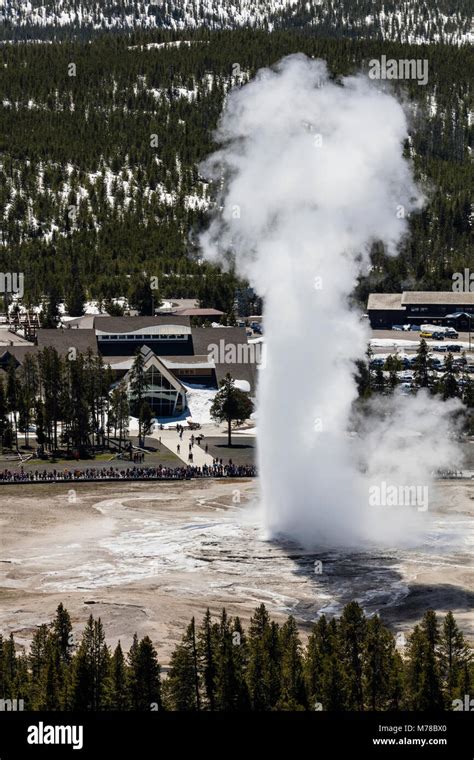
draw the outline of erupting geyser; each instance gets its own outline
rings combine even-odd
[[[216,136],[222,147],[203,164],[204,174],[222,182],[221,209],[200,241],[206,257],[215,261],[232,257],[239,273],[247,278],[263,298],[267,366],[259,372],[258,399],[259,470],[266,525],[270,535],[285,534],[304,544],[352,545],[366,538],[380,539],[380,527],[388,524],[386,514],[374,514],[368,503],[368,484],[383,477],[402,483],[426,482],[434,461],[416,464],[417,435],[411,437],[407,452],[395,465],[390,423],[381,422],[355,447],[347,433],[350,410],[356,395],[353,360],[363,357],[369,335],[358,314],[347,302],[359,273],[368,267],[370,244],[382,239],[391,254],[406,231],[406,216],[421,204],[421,192],[415,185],[409,164],[402,155],[408,127],[403,109],[393,96],[379,89],[363,75],[347,77],[339,84],[330,81],[325,63],[298,55],[286,58],[272,70],[261,70],[252,82],[230,93]],[[440,443],[445,441],[447,409],[435,415],[430,406],[431,424],[425,420],[423,446],[430,446],[427,437],[435,430]],[[411,406],[412,416],[426,417],[426,399],[419,397]],[[443,465],[452,455],[450,444],[441,445],[436,465]],[[378,456],[360,469],[366,451]],[[408,476],[403,465],[410,463]]]

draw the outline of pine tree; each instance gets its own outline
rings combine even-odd
[[[383,372],[383,368],[380,366],[376,366],[375,377],[373,384],[373,388],[375,392],[382,394],[385,392],[385,378]]]
[[[8,639],[4,643],[4,670],[3,668],[6,698],[16,698],[16,687],[18,672],[18,660],[16,654],[16,648],[13,633],[11,633]]]
[[[87,710],[99,711],[107,708],[110,695],[110,655],[105,640],[104,633],[100,617],[96,622],[91,614],[85,629],[74,662],[74,675],[72,701],[74,710],[83,711]]]
[[[197,648],[199,663],[200,674],[202,681],[204,697],[203,703],[205,708],[211,712],[216,709],[217,669],[217,660],[216,649],[217,645],[216,636],[216,632],[213,627],[209,608],[208,608],[198,632],[198,643]]]
[[[136,632],[133,637],[132,643],[127,656],[127,691],[129,704],[131,709],[136,709],[136,705],[138,704],[140,697],[140,686],[136,679],[137,665],[139,642]]]
[[[399,383],[398,372],[400,372],[403,368],[402,362],[398,356],[389,355],[386,360],[385,365],[385,370],[389,372],[388,385],[390,392],[394,393],[393,392]]]
[[[222,612],[217,633],[217,661],[216,684],[216,706],[218,710],[226,712],[232,711],[236,709],[236,700],[238,692],[238,684],[234,656],[235,649],[232,638],[232,633],[231,622],[228,618],[225,609]]]
[[[234,617],[231,627],[232,631],[233,657],[235,685],[235,709],[239,711],[246,711],[250,709],[250,700],[245,676],[248,664],[248,641],[239,617]]]
[[[372,386],[370,369],[365,361],[359,359],[355,361],[356,371],[354,376],[357,387],[358,395],[359,399],[366,400],[371,396],[371,384]]]
[[[221,387],[215,397],[210,411],[211,417],[221,422],[226,421],[228,428],[228,446],[232,447],[232,422],[242,423],[249,418],[253,411],[253,404],[248,394],[235,387],[234,381],[228,372],[226,376],[221,382]]]
[[[141,406],[139,414],[139,423],[141,430],[142,439],[144,444],[146,436],[148,436],[153,428],[153,413],[149,404],[145,401]]]
[[[366,645],[367,622],[360,605],[356,602],[350,602],[344,609],[340,620],[339,633],[342,661],[346,676],[346,686],[349,710],[364,710],[364,703],[362,669],[363,665],[363,655]]]
[[[57,711],[62,709],[64,705],[63,686],[63,682],[65,677],[64,668],[60,660],[59,650],[50,636],[48,640],[47,657],[44,680],[45,686],[43,702],[40,708],[49,711]]]
[[[0,375],[0,444],[2,451],[4,444],[4,437],[8,426],[7,409],[7,405],[5,395],[4,385],[2,377]]]
[[[122,449],[122,443],[125,439],[128,432],[128,428],[130,412],[126,385],[122,382],[112,391],[111,398],[111,409],[109,417],[109,421],[113,425],[115,437],[118,432],[119,448]]]
[[[17,373],[17,364],[15,359],[11,357],[8,363],[7,370],[7,385],[6,390],[7,408],[13,419],[13,424],[15,447],[18,448],[18,411],[19,407]]]
[[[62,603],[57,606],[56,615],[52,625],[53,636],[57,645],[61,662],[68,665],[71,661],[73,646],[72,627],[70,615],[64,607]]]
[[[339,628],[335,619],[332,619],[328,626],[328,652],[323,658],[323,670],[321,680],[321,699],[319,700],[323,710],[328,711],[341,711],[347,709],[347,699],[346,688],[347,680],[342,658],[342,650],[339,633]]]
[[[304,685],[303,668],[303,662],[301,648],[301,643],[299,637],[295,619],[291,615],[280,630],[281,672],[281,695],[278,704],[279,709],[292,710],[298,710],[303,709],[306,705],[306,697]]]
[[[66,311],[71,317],[78,317],[83,315],[84,311],[86,296],[80,275],[77,263],[77,258],[74,257],[71,269],[71,278],[67,292],[65,305]]]
[[[421,710],[427,710],[442,709],[444,703],[442,691],[439,664],[438,646],[440,641],[439,629],[437,619],[433,610],[428,610],[419,626],[415,627],[408,640],[407,687],[406,699],[410,709]]]
[[[459,687],[471,658],[470,649],[464,637],[457,624],[451,611],[449,611],[444,620],[439,644],[440,664],[440,669],[448,707],[452,702],[452,700],[469,692],[460,692]]]
[[[32,681],[32,687],[30,693],[30,702],[32,709],[44,709],[44,705],[46,693],[46,674],[47,666],[49,661],[50,649],[49,643],[50,635],[47,625],[43,624],[35,631],[32,639],[28,658]]]
[[[41,324],[42,328],[52,329],[56,328],[58,325],[60,317],[59,307],[60,303],[60,298],[58,290],[55,285],[51,290],[48,298],[46,304],[43,304],[43,308]]]
[[[408,637],[407,646],[406,679],[406,686],[404,700],[406,709],[413,710],[420,709],[420,697],[424,659],[425,642],[424,637],[419,625],[416,625],[411,633]]]
[[[30,353],[26,353],[20,370],[21,386],[21,402],[23,429],[25,433],[25,444],[27,448],[29,444],[29,430],[32,419],[35,402],[38,390],[38,375],[36,361]]]
[[[438,647],[440,640],[439,627],[435,612],[429,609],[425,614],[420,625],[420,629],[424,638],[424,659],[422,671],[420,698],[420,709],[443,709],[443,697],[442,693],[439,668]]]
[[[35,405],[34,413],[34,417],[36,429],[36,439],[38,446],[42,447],[45,443],[46,437],[44,426],[44,406],[42,402],[37,399]]]
[[[186,630],[181,642],[174,650],[172,654],[170,668],[166,684],[167,701],[171,710],[184,711],[200,711],[200,700],[198,660],[194,617]]]
[[[399,652],[395,650],[393,654],[391,668],[389,683],[389,690],[388,709],[396,711],[402,709],[403,698],[405,687],[405,669],[403,660]]]
[[[309,636],[305,654],[304,665],[304,677],[309,709],[314,709],[321,704],[322,683],[324,660],[330,653],[330,646],[328,625],[326,617],[323,613],[314,626]]]
[[[144,398],[149,386],[144,367],[144,358],[141,351],[137,351],[132,367],[130,375],[130,394],[134,404],[135,411],[137,411],[139,416],[139,447],[144,445],[143,437],[142,422],[140,415],[140,411],[144,402]]]
[[[140,315],[151,315],[154,313],[154,309],[160,306],[159,298],[157,303],[154,302],[154,293],[152,290],[150,280],[145,275],[141,275],[132,282],[129,293],[129,302],[132,307],[138,310]]]
[[[453,363],[453,356],[449,352],[445,359],[444,366],[444,373],[441,380],[442,395],[444,400],[456,397],[460,395],[455,371]]]
[[[250,621],[249,634],[249,659],[247,671],[247,683],[252,711],[266,711],[272,709],[279,697],[279,675],[277,666],[278,654],[278,626],[272,626],[265,606],[261,604],[255,611]]]
[[[363,670],[364,690],[367,709],[374,711],[386,709],[390,704],[392,696],[392,690],[394,670],[395,644],[393,636],[382,624],[379,617],[376,615],[367,622],[367,630],[363,660]]]
[[[61,414],[60,395],[58,392],[62,385],[63,369],[63,363],[56,349],[50,347],[46,347],[38,355],[38,359],[40,383],[40,389],[43,400],[41,408],[42,412],[42,425],[44,429],[45,441],[54,451],[58,451],[58,426]],[[67,364],[73,364],[71,361]]]
[[[160,667],[158,663],[157,653],[149,637],[145,636],[138,644],[135,656],[131,665],[131,679],[136,685],[135,696],[135,700],[132,704],[132,709],[140,711],[147,711],[155,709],[162,710]]]
[[[112,710],[121,711],[129,710],[129,703],[127,687],[127,668],[121,645],[119,640],[113,654],[111,665],[111,681],[112,681],[110,702]]]
[[[430,365],[428,355],[428,347],[426,342],[422,337],[417,351],[414,363],[414,384],[416,388],[428,388],[430,384],[430,377],[429,373]]]

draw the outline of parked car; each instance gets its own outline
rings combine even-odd
[[[446,350],[452,353],[460,353],[462,349],[462,347],[458,344],[450,344],[446,345]]]
[[[419,325],[410,325],[409,329],[411,330],[409,331],[415,331],[419,332],[421,329]]]
[[[452,327],[448,327],[445,329],[445,333],[446,337],[457,339],[459,336],[458,332],[453,328]]]
[[[439,340],[444,340],[445,338],[444,333],[440,332],[433,332],[432,335],[432,339]]]
[[[427,339],[428,338],[432,338],[433,336],[433,334],[431,332],[423,331],[421,332],[420,333],[420,337],[423,338]]]
[[[448,351],[448,347],[439,345],[440,346],[433,346],[432,349],[433,351],[440,352],[446,352]]]

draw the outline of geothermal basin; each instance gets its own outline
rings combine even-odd
[[[119,496],[117,483],[74,483],[74,490],[63,484],[0,486],[0,630],[4,635],[13,632],[18,643],[28,645],[36,626],[51,619],[59,602],[63,602],[71,614],[75,632],[79,634],[91,612],[104,622],[108,643],[129,646],[134,632],[151,635],[158,648],[161,663],[166,665],[173,648],[193,614],[199,621],[208,606],[216,614],[224,605],[230,615],[239,615],[245,623],[261,601],[277,620],[293,613],[302,629],[307,631],[320,613],[338,614],[345,603],[357,598],[368,614],[378,612],[394,631],[407,632],[430,606],[442,614],[451,608],[469,639],[474,639],[474,603],[472,553],[474,542],[474,483],[469,480],[437,481],[436,510],[429,513],[429,526],[422,544],[408,549],[304,550],[292,543],[265,541],[257,506],[258,482],[249,480],[156,483],[142,482],[122,484]]]

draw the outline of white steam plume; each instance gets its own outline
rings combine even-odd
[[[367,537],[377,538],[367,507],[368,475],[362,477],[357,465],[358,456],[347,434],[348,419],[356,393],[353,361],[363,356],[369,336],[357,313],[349,308],[348,299],[359,273],[367,267],[371,242],[382,239],[392,254],[406,230],[405,215],[421,205],[421,194],[401,153],[408,129],[403,109],[394,97],[380,91],[364,76],[346,77],[340,85],[330,81],[325,63],[298,55],[286,58],[272,70],[261,70],[253,81],[230,94],[216,136],[222,146],[201,168],[209,178],[222,181],[221,211],[200,240],[205,257],[220,262],[231,252],[238,270],[265,300],[266,369],[259,371],[258,404],[259,470],[266,525],[270,535],[286,534],[305,544],[354,544]]]

